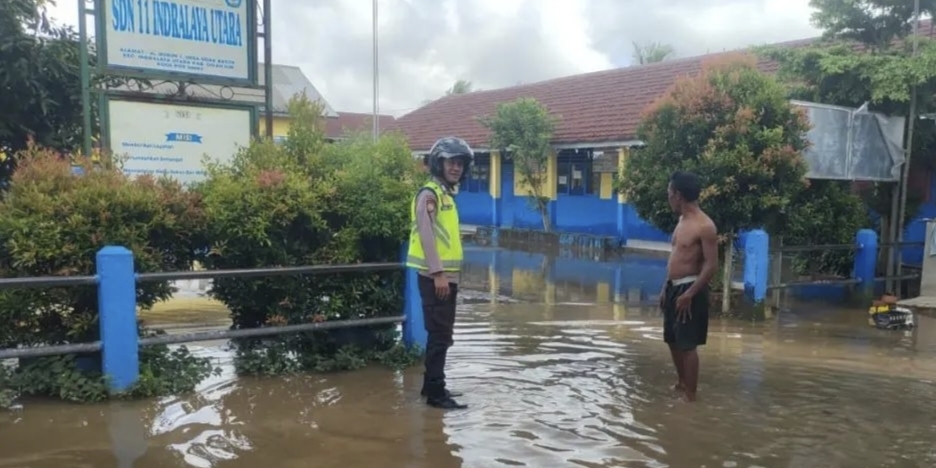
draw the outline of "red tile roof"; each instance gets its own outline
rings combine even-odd
[[[365,113],[338,112],[338,118],[330,117],[326,119],[326,137],[333,140],[341,138],[349,133],[358,132],[365,132],[370,133],[372,130],[373,114]],[[393,123],[395,119],[392,115],[379,114],[378,119],[379,129],[381,133],[385,132]]]
[[[483,148],[488,147],[488,132],[477,120],[481,117],[493,114],[498,103],[511,101],[523,97],[534,97],[559,118],[553,140],[553,144],[616,143],[634,140],[641,115],[645,108],[669,89],[679,78],[698,74],[704,62],[744,51],[734,51],[665,61],[658,63],[595,72],[499,89],[445,96],[397,119],[390,127],[405,134],[413,151],[427,151],[439,137],[453,135],[466,139],[472,146]],[[775,44],[790,47],[804,46],[815,42],[818,37]],[[777,70],[776,63],[759,59],[757,67],[768,74]],[[924,26],[932,30],[932,24],[926,19]]]

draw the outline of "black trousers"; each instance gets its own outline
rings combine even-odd
[[[425,356],[425,385],[430,396],[438,396],[445,392],[445,375],[444,370],[448,349],[452,346],[456,309],[456,298],[458,290],[458,284],[449,283],[450,292],[446,299],[441,300],[437,297],[433,279],[419,274],[418,279],[418,285],[422,302],[424,323],[428,335]]]

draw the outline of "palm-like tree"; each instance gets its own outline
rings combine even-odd
[[[451,88],[447,90],[445,94],[448,95],[466,94],[473,91],[473,86],[471,81],[459,79],[455,82]]]
[[[673,56],[675,52],[674,48],[668,44],[654,42],[646,44],[642,44],[635,42],[633,43],[634,49],[633,58],[636,63],[640,65],[661,62]]]

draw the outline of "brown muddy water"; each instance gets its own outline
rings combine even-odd
[[[498,277],[467,271],[465,285],[527,298],[525,303],[491,303],[482,292],[461,307],[455,346],[451,349],[448,370],[451,387],[466,393],[467,410],[443,412],[420,403],[421,369],[398,373],[380,369],[293,378],[237,379],[223,344],[190,347],[215,358],[225,373],[203,383],[197,394],[153,401],[82,406],[29,402],[17,411],[0,415],[0,467],[35,468],[72,467],[201,467],[384,467],[391,468],[508,467],[851,468],[936,466],[936,320],[918,317],[918,328],[908,332],[873,330],[866,325],[864,311],[804,304],[761,324],[712,320],[708,345],[701,349],[700,400],[694,404],[681,404],[669,390],[674,380],[671,361],[663,343],[660,315],[650,306],[616,304],[595,284],[549,281],[523,289],[516,279],[497,286]]]

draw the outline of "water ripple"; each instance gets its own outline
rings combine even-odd
[[[936,433],[936,411],[930,403],[936,398],[936,334],[924,328],[906,336],[809,318],[783,317],[774,325],[759,326],[713,321],[708,345],[701,349],[702,375],[699,404],[683,405],[669,389],[674,378],[658,315],[616,319],[611,305],[576,305],[573,312],[553,306],[522,304],[466,304],[461,307],[455,345],[450,351],[447,372],[452,388],[466,393],[467,411],[443,412],[426,407],[420,402],[421,368],[398,373],[376,368],[354,372],[284,378],[235,378],[230,354],[219,344],[192,348],[196,354],[210,357],[224,372],[202,383],[196,394],[144,402],[76,406],[28,402],[20,412],[0,421],[0,467],[34,468],[111,466],[116,456],[119,466],[149,467],[360,466],[448,468],[506,466],[800,468],[922,467],[936,465],[932,434]],[[569,320],[578,313],[584,320]]]

